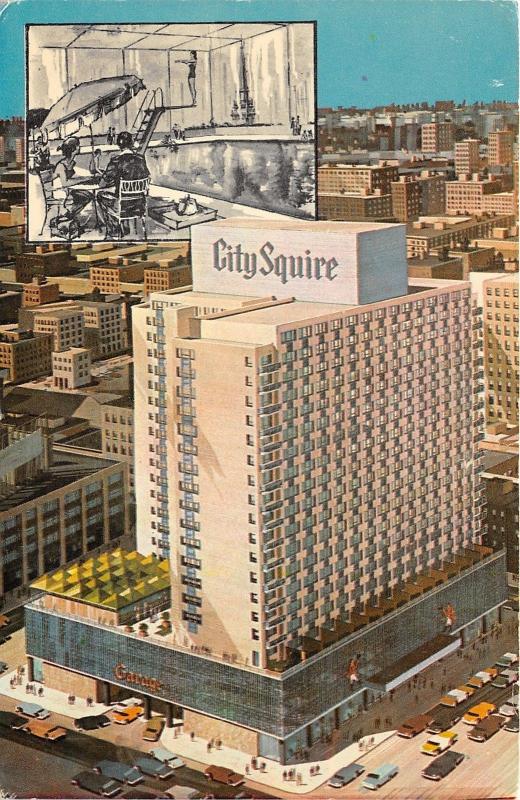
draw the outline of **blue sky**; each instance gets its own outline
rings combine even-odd
[[[279,20],[316,19],[318,23],[318,101],[321,106],[354,105],[359,107],[394,102],[415,102],[449,98],[466,101],[499,99],[514,100],[518,97],[518,46],[516,4],[508,0],[20,0],[0,5],[0,72],[2,76],[1,117],[24,113],[24,27],[26,23],[89,21],[124,22],[243,20]]]

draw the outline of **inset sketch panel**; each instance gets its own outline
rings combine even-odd
[[[198,23],[29,25],[27,31],[28,241],[168,240],[189,238],[192,227],[217,219],[238,216],[315,218],[315,23],[284,23]]]

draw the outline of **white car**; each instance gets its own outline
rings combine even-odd
[[[46,710],[41,706],[37,704],[28,702],[24,702],[14,708],[16,711],[25,715],[29,717],[33,717],[39,719],[47,719],[50,715],[50,711]]]
[[[504,654],[495,662],[497,666],[504,668],[508,668],[517,663],[518,661],[518,654],[508,652]]]
[[[185,762],[177,755],[170,751],[166,748],[162,747],[154,747],[150,752],[153,757],[158,760],[162,762],[175,769],[176,769],[185,765]]]
[[[111,706],[112,710],[117,711],[124,711],[130,707],[135,706],[142,706],[143,702],[142,698],[132,697],[129,698],[116,703]]]
[[[464,701],[469,697],[468,693],[459,689],[451,690],[439,701],[441,705],[452,707]]]
[[[519,694],[514,694],[503,704],[499,708],[498,713],[503,716],[511,717],[518,713],[519,705]]]

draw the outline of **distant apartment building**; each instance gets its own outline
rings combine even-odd
[[[122,290],[122,284],[130,284],[143,283],[144,277],[144,270],[148,262],[144,261],[126,263],[117,263],[119,261],[123,262],[122,258],[115,257],[108,260],[117,262],[116,263],[100,264],[90,267],[90,282],[93,289],[98,289],[104,293],[120,293]]]
[[[151,262],[144,268],[144,295],[148,296],[151,292],[164,291],[171,289],[183,287],[189,287],[191,284],[191,267],[186,264],[181,264],[173,266],[161,266],[156,262]]]
[[[514,192],[500,192],[484,195],[482,199],[482,211],[487,213],[496,215],[509,214],[517,214],[518,210],[517,203]]]
[[[23,252],[18,255],[15,260],[15,273],[16,281],[22,283],[31,283],[34,276],[50,276],[65,275],[69,274],[75,270],[76,266],[72,260],[68,251],[61,246],[55,246],[51,245],[47,247],[42,245],[36,247],[35,252]]]
[[[0,136],[0,163],[5,163],[6,159],[6,143],[5,136]]]
[[[453,150],[454,146],[455,126],[453,122],[432,122],[421,125],[421,150],[424,152],[429,152],[433,153]]]
[[[35,307],[49,303],[53,303],[59,301],[60,297],[59,283],[47,283],[44,276],[33,277],[32,282],[25,284],[23,288],[23,307]]]
[[[78,347],[70,347],[68,350],[52,353],[52,374],[54,387],[60,389],[75,389],[90,383],[91,379],[91,353],[88,348]]]
[[[423,216],[416,221],[408,224],[406,237],[407,243],[407,253],[409,257],[419,256],[423,253],[428,254],[440,248],[446,247],[451,248],[459,244],[468,244],[477,239],[483,239],[482,246],[488,246],[486,238],[491,235],[496,228],[504,228],[508,229],[514,224],[514,215],[507,215],[492,217],[483,216],[478,218],[470,216],[457,218],[443,215]]]
[[[430,169],[422,170],[417,177],[421,192],[421,215],[430,215],[441,214],[445,212],[446,194],[445,190],[446,184],[445,176]]]
[[[15,138],[15,158],[17,165],[23,165],[25,162],[25,140],[22,138]]]
[[[454,161],[455,163],[455,173],[457,176],[468,175],[472,175],[479,172],[480,166],[480,156],[479,152],[480,144],[480,140],[469,138],[455,143]]]
[[[484,364],[486,383],[486,416],[489,423],[504,422],[513,426],[519,425],[518,397],[519,371],[519,313],[518,282],[516,276],[507,276],[494,278],[484,282],[483,287],[484,315]]]
[[[501,180],[493,179],[481,179],[477,173],[470,177],[465,174],[460,176],[458,180],[454,181],[448,181],[446,184],[446,213],[456,215],[474,215],[484,213],[484,198],[488,195],[500,192],[502,188]]]
[[[346,192],[361,193],[367,190],[370,195],[379,189],[382,195],[390,195],[392,181],[398,180],[398,167],[394,165],[389,165],[383,162],[377,165],[338,164],[334,165],[323,165],[318,168],[318,193],[329,193]]]
[[[513,161],[513,148],[515,136],[514,132],[510,130],[497,130],[489,132],[488,141],[488,162],[489,166],[497,166],[501,165],[506,166],[511,165]]]
[[[399,181],[391,183],[392,197],[392,207],[393,215],[398,222],[406,222],[417,219],[422,212],[422,196],[421,187],[418,181],[412,176],[400,176]]]
[[[45,433],[36,428],[21,431],[17,426],[1,421],[0,426],[0,475],[3,490],[0,500],[0,595],[6,603],[38,576],[91,552],[98,551],[118,543],[126,531],[127,505],[126,468],[121,464],[100,458],[73,455],[49,447]]]
[[[85,337],[85,345],[90,348],[94,359],[108,357],[123,352],[128,346],[126,331],[126,323],[123,317],[123,302],[100,299],[95,300],[81,300],[81,307],[84,313]]]
[[[325,220],[350,221],[392,221],[393,217],[392,206],[392,194],[381,194],[379,189],[369,194],[367,189],[359,193],[349,192],[318,192],[318,218]]]
[[[71,347],[83,348],[85,340],[85,331],[84,312],[73,304],[68,308],[61,308],[39,309],[34,315],[34,333],[50,333],[53,338],[53,348],[55,352],[66,350]]]
[[[131,398],[122,398],[103,405],[101,421],[102,445],[102,454],[107,457],[127,463],[129,471],[129,482],[130,492],[134,491],[135,472],[134,457],[134,417],[133,402]]]
[[[21,292],[7,289],[0,283],[0,325],[1,325],[17,322],[17,315],[22,303],[22,297]]]
[[[53,336],[49,333],[37,333],[21,330],[15,325],[0,328],[0,369],[6,369],[8,374],[7,381],[16,383],[23,382],[42,376],[50,374],[52,368],[51,355],[53,348]]]

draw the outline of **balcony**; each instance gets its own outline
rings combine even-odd
[[[433,568],[424,573],[417,573],[414,579],[396,586],[389,597],[380,596],[375,598],[375,604],[366,604],[362,612],[356,611],[351,612],[348,620],[337,618],[332,628],[320,628],[318,638],[302,637],[297,646],[287,648],[285,660],[269,661],[269,668],[277,672],[281,672],[303,661],[348,636],[412,601],[440,586],[493,554],[493,548],[475,544],[470,548],[466,548],[459,553],[453,555],[453,561],[442,562],[439,568]]]

